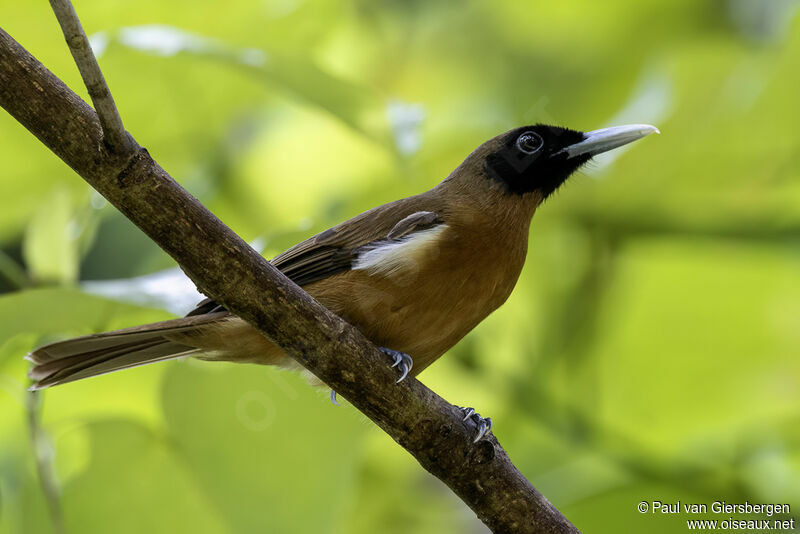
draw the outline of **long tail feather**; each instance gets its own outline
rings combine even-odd
[[[55,343],[41,347],[28,354],[27,359],[35,364],[29,371],[29,377],[35,381],[30,389],[37,390],[77,380],[137,366],[180,357],[200,352],[201,349],[169,339],[170,334],[185,333],[214,322],[228,315],[227,313],[215,313],[172,320],[121,330],[76,338]]]

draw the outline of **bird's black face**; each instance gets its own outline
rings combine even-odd
[[[543,200],[566,181],[569,176],[590,159],[592,155],[587,153],[572,157],[563,150],[586,140],[585,133],[565,128],[538,124],[512,130],[499,138],[499,146],[486,157],[485,169],[490,179],[497,180],[504,185],[509,193],[521,194],[536,191],[540,192]]]
[[[539,124],[512,130],[488,142],[489,152],[485,160],[485,170],[490,179],[500,182],[509,194],[521,194],[538,191],[542,200],[546,198],[562,184],[575,171],[596,155],[624,145],[653,133],[658,133],[658,128],[644,124],[636,124],[606,128],[585,133],[564,128]]]

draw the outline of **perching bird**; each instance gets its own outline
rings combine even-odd
[[[409,371],[420,373],[507,300],[522,270],[527,250],[530,221],[537,207],[575,171],[594,156],[659,131],[650,125],[619,126],[585,133],[541,124],[511,130],[480,145],[446,179],[427,192],[376,207],[298,244],[272,260],[272,264],[330,310],[352,324],[393,359],[402,380]],[[29,374],[38,389],[148,363],[190,355],[201,359],[292,366],[294,361],[252,327],[209,299],[183,318],[71,339],[44,346],[27,355],[34,365]]]

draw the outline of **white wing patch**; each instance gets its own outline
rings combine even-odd
[[[449,227],[445,224],[441,224],[434,227],[414,232],[394,241],[389,241],[366,247],[353,262],[353,270],[363,270],[372,275],[379,275],[390,276],[419,271],[419,264],[433,248],[438,246],[438,241],[442,233]]]

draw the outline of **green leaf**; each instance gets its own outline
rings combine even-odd
[[[163,401],[170,438],[203,491],[221,512],[232,532],[329,532],[343,514],[353,492],[352,487],[359,461],[360,442],[366,426],[359,421],[350,408],[333,406],[327,399],[327,393],[312,389],[297,375],[259,366],[212,363],[186,362],[192,364],[171,368],[164,383]]]
[[[0,322],[0,342],[19,333],[32,333],[54,337],[58,335],[76,335],[90,333],[169,318],[168,313],[158,310],[154,310],[117,302],[84,293],[76,289],[66,288],[39,288],[12,293],[0,296],[0,315],[4,320]]]
[[[220,533],[228,532],[218,511],[204,491],[196,486],[193,474],[174,452],[171,445],[149,429],[135,422],[124,420],[109,420],[90,424],[84,430],[89,431],[91,460],[86,470],[64,486],[62,499],[67,533],[112,531],[118,533],[165,532]]]
[[[74,283],[77,279],[79,262],[77,235],[78,229],[70,195],[66,190],[59,188],[43,200],[27,227],[23,247],[24,258],[33,279],[39,282],[66,284]]]

